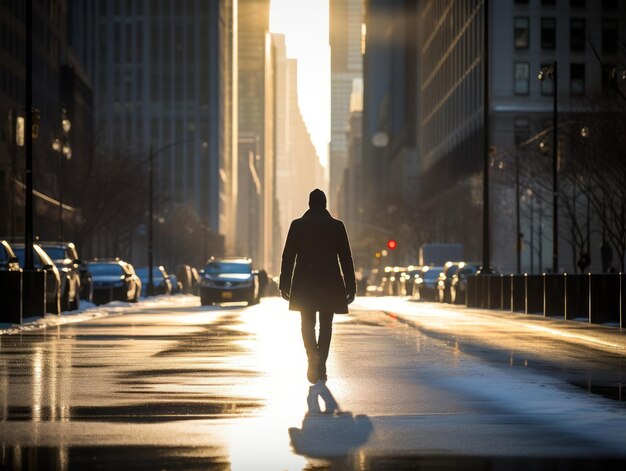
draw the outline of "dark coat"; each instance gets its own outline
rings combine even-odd
[[[298,311],[307,310],[338,313],[348,313],[347,294],[354,294],[357,290],[353,262],[347,234],[343,222],[333,218],[327,210],[320,208],[311,208],[300,218],[292,221],[283,252],[279,289],[290,294],[289,309]]]

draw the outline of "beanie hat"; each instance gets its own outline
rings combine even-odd
[[[309,198],[309,207],[311,208],[315,207],[316,208],[326,208],[327,201],[325,195],[323,191],[319,189],[315,189],[310,193]]]

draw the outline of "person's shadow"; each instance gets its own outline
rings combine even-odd
[[[308,411],[305,415],[300,429],[293,427],[289,429],[291,444],[296,453],[312,458],[340,458],[351,454],[367,442],[373,430],[372,423],[366,415],[353,416],[352,412],[342,411],[327,386],[322,383],[317,383],[309,388],[307,399]],[[324,404],[324,410],[321,410],[319,402],[320,397]]]

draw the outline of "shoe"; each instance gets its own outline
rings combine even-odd
[[[319,364],[319,356],[318,352],[314,352],[308,355],[308,360],[307,379],[311,384],[315,384],[319,379],[319,374],[318,370]]]

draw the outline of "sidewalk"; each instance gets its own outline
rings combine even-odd
[[[500,344],[509,336],[532,338],[533,343],[542,338],[552,341],[556,340],[572,344],[584,346],[615,354],[626,356],[626,331],[614,327],[560,319],[505,311],[468,308],[464,306],[437,303],[413,302],[406,298],[382,297],[380,298],[365,298],[367,307],[375,307],[392,317],[396,317],[410,325],[426,332],[436,332],[478,339],[482,342]]]
[[[81,322],[109,316],[122,315],[127,312],[154,306],[174,301],[180,302],[183,298],[189,298],[190,302],[197,302],[198,298],[191,295],[178,295],[170,296],[160,295],[149,299],[143,298],[137,303],[131,303],[119,301],[115,301],[105,304],[97,306],[86,301],[81,301],[81,309],[74,311],[64,312],[60,315],[50,314],[46,314],[45,317],[37,317],[25,318],[22,324],[0,323],[0,336],[24,333],[41,329],[49,328],[71,323]],[[183,303],[189,301],[184,299]]]

